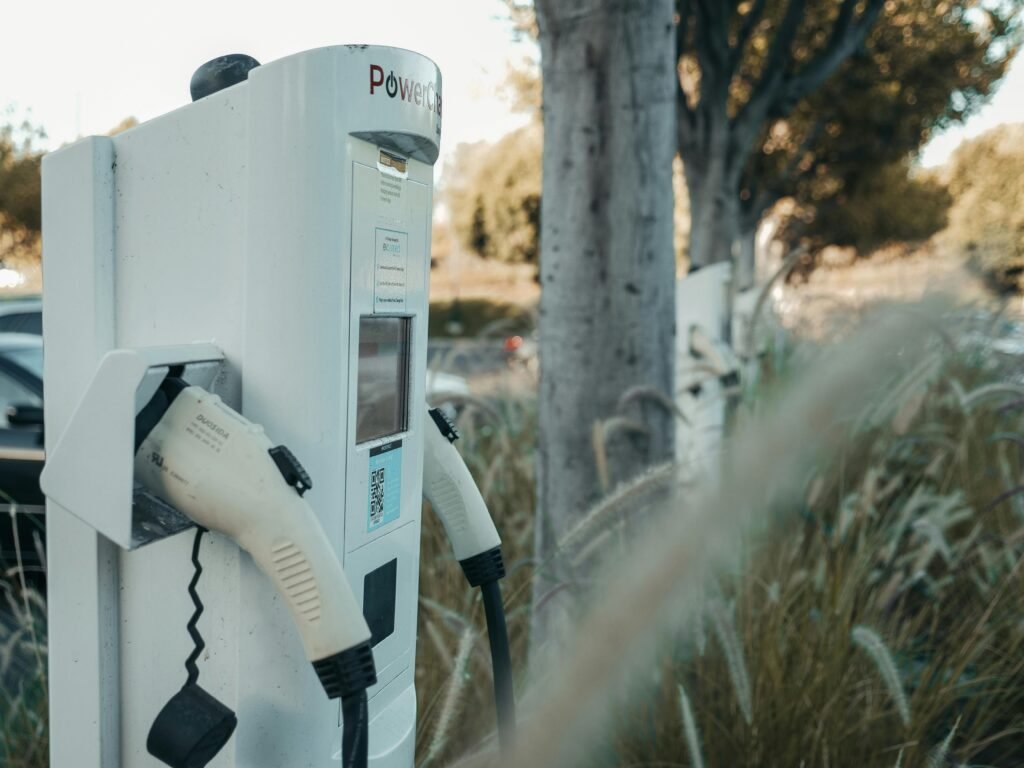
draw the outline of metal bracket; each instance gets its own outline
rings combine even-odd
[[[103,357],[89,385],[54,448],[50,451],[40,479],[41,487],[48,498],[78,517],[124,549],[133,549],[190,527],[192,523],[173,508],[144,492],[134,481],[134,445],[135,417],[152,396],[172,367],[183,367],[186,381],[213,391],[224,362],[223,351],[209,342],[173,346],[112,350]]]

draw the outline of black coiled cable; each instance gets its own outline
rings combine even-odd
[[[204,606],[196,589],[203,570],[198,558],[201,540],[207,529],[197,525],[192,551],[192,563],[194,567],[194,572],[188,587],[188,593],[193,603],[195,609],[186,627],[189,635],[195,646],[184,663],[188,675],[186,685],[192,685],[196,683],[199,675],[198,668],[196,663],[205,648],[205,643],[197,628],[199,620],[204,610]]]

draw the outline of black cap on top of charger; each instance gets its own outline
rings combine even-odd
[[[260,65],[259,61],[249,55],[236,53],[218,57],[203,64],[193,73],[190,84],[190,93],[193,102],[219,91],[247,80],[250,71]]]

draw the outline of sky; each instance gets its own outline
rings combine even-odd
[[[13,0],[4,6],[5,41],[0,48],[0,108],[12,104],[18,117],[27,115],[49,135],[43,147],[56,147],[81,135],[105,133],[129,115],[144,121],[189,102],[188,85],[193,70],[207,60],[229,52],[247,53],[264,62],[306,49],[340,43],[373,43],[409,48],[431,57],[441,68],[446,98],[442,156],[449,154],[460,141],[493,140],[525,122],[524,116],[513,113],[499,90],[510,61],[518,61],[532,52],[528,43],[514,43],[500,0],[304,0],[240,2],[236,0],[183,0],[173,3],[154,3],[141,0]],[[968,123],[939,135],[926,147],[921,160],[926,167],[941,164],[964,138],[972,137],[1004,121],[1024,121],[1024,60],[1019,57],[995,99]]]
[[[129,115],[144,121],[191,101],[188,88],[192,72],[201,64],[224,53],[247,53],[263,63],[310,48],[343,43],[372,43],[408,48],[429,56],[442,69],[445,114],[442,153],[449,153],[458,142],[497,138],[524,122],[525,116],[514,114],[499,91],[510,61],[519,61],[529,53],[528,43],[514,43],[500,0],[332,0],[258,0],[244,3],[237,0],[180,0],[171,4],[139,0],[14,0],[3,4],[4,42],[0,47],[0,108],[13,104],[17,118],[27,115],[47,132],[46,148],[56,147],[81,135],[105,133]]]

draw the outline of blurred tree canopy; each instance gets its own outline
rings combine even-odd
[[[1016,51],[1020,0],[679,0],[679,142],[694,210],[690,255],[699,266],[736,257],[766,211],[781,197],[791,195],[808,206],[846,195],[848,205],[868,175],[880,173],[920,147],[934,128],[964,118],[989,96]]]
[[[924,240],[944,226],[949,199],[938,190],[936,179],[909,175],[908,157],[925,143],[933,131],[964,120],[991,94],[1014,52],[1015,33],[1008,11],[969,22],[969,3],[899,1],[890,3],[867,41],[867,50],[851,58],[843,70],[784,119],[767,129],[764,142],[748,168],[740,192],[743,208],[742,230],[751,231],[766,210],[782,196],[791,195],[802,209],[801,227],[790,227],[787,234],[814,247],[830,244],[853,245],[862,253],[894,240]]]
[[[28,121],[12,122],[12,111],[7,109],[7,122],[0,126],[0,260],[15,258],[39,259],[40,255],[41,225],[41,160],[45,152],[35,147],[35,142],[46,137],[45,132]],[[139,125],[136,117],[130,116],[122,120],[107,133],[112,136]]]
[[[810,207],[805,206],[795,214],[786,229],[787,233],[812,245],[812,261],[806,266],[813,267],[813,255],[826,245],[853,246],[861,255],[893,242],[918,242],[926,240],[945,228],[953,198],[937,175],[914,170],[908,158],[889,163],[871,166],[866,173],[857,173],[835,180],[836,190],[832,195],[823,195]]]
[[[33,147],[34,141],[43,137],[42,132],[26,121],[17,124],[8,122],[0,126],[0,261],[12,257],[20,257],[38,252],[41,224],[40,167],[42,153]]]
[[[1024,0],[842,0],[680,0],[678,5],[680,58],[680,151],[687,174],[688,197],[698,201],[689,229],[697,240],[714,241],[715,217],[700,230],[701,201],[733,219],[723,225],[733,243],[712,248],[725,258],[750,249],[758,222],[782,197],[794,198],[797,213],[781,236],[819,248],[827,244],[852,245],[863,253],[892,241],[924,239],[944,227],[950,200],[935,178],[912,173],[910,159],[935,131],[969,117],[991,95],[1017,50],[1019,13]],[[540,136],[524,128],[493,145],[478,145],[457,154],[448,175],[452,217],[460,244],[486,257],[517,261],[534,259],[538,248],[524,245],[539,231],[532,212],[539,211]],[[506,87],[516,108],[540,113],[537,69],[529,64],[512,69]],[[516,33],[536,36],[531,7],[517,0],[505,0]],[[760,109],[762,116],[746,145],[738,139],[740,124]],[[702,108],[710,113],[698,142],[687,136]],[[707,184],[709,158],[720,155],[721,184]],[[759,88],[771,85],[770,104],[750,105]],[[509,171],[522,174],[519,182],[506,178]]]
[[[453,228],[460,243],[481,256],[506,262],[537,263],[539,251],[541,178],[542,129],[538,122],[534,121],[491,144],[459,145],[451,161],[444,197],[450,209]]]
[[[956,152],[947,170],[949,189],[955,199],[950,215],[948,235],[955,246],[965,249],[971,256],[972,263],[987,276],[996,288],[1005,291],[1024,291],[1024,124],[1000,126],[961,146]]]

